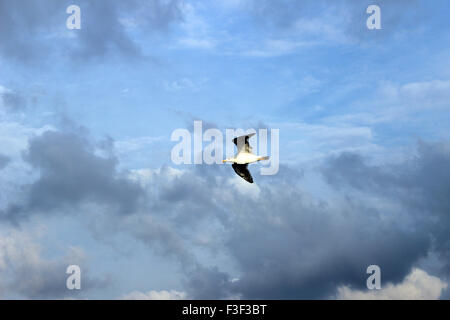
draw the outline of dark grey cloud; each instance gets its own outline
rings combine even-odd
[[[49,131],[30,139],[28,148],[22,157],[38,174],[37,180],[30,184],[22,186],[22,201],[9,203],[6,208],[0,211],[0,219],[19,225],[33,215],[50,215],[67,214],[80,215],[94,234],[95,238],[104,241],[105,235],[124,233],[137,239],[154,251],[173,260],[184,270],[192,270],[196,268],[196,260],[181,235],[166,216],[176,219],[173,215],[177,210],[170,212],[164,206],[175,198],[170,195],[171,190],[160,192],[160,188],[164,188],[163,183],[151,186],[150,190],[146,190],[136,181],[131,179],[127,171],[122,172],[117,169],[118,161],[114,156],[112,139],[108,138],[95,144],[90,141],[85,128],[79,127],[68,119],[63,121],[71,128],[71,132]],[[56,296],[51,285],[59,281],[45,281],[51,286],[33,290],[29,288],[30,294],[35,291],[34,297]],[[167,178],[166,174],[163,167],[161,178]],[[48,275],[54,274],[49,270]],[[198,192],[192,195],[199,196]]]
[[[261,194],[255,199],[237,191],[223,180],[229,172],[216,167],[204,168],[189,170],[174,179],[169,179],[167,172],[161,172],[158,190],[160,201],[155,204],[151,214],[162,212],[171,216],[171,227],[180,233],[187,244],[206,224],[211,226],[218,221],[225,230],[221,233],[217,228],[217,237],[224,241],[206,248],[230,254],[232,263],[238,263],[241,274],[240,280],[231,282],[231,276],[218,267],[206,267],[192,264],[185,268],[186,286],[190,297],[201,298],[224,298],[234,295],[252,299],[261,298],[322,298],[332,294],[338,284],[345,284],[360,287],[365,285],[367,265],[378,263],[386,272],[382,275],[386,281],[400,282],[409,271],[413,263],[426,254],[429,244],[428,235],[402,230],[399,225],[383,222],[379,215],[368,208],[333,208],[326,204],[308,205],[306,197],[287,176],[291,176],[292,169],[285,168],[289,172],[284,175],[282,167],[279,178],[273,177],[270,182],[275,188],[261,185]],[[223,198],[213,195],[218,189],[227,191]]]
[[[84,215],[100,235],[126,233],[141,241],[150,248],[178,263],[185,279],[185,287],[190,297],[215,299],[236,296],[251,299],[271,299],[326,298],[334,295],[338,286],[343,285],[358,289],[365,289],[367,265],[376,264],[381,267],[383,282],[399,283],[429,252],[438,252],[443,261],[448,261],[448,249],[450,158],[448,144],[419,143],[416,158],[397,165],[371,165],[358,154],[344,153],[327,161],[321,171],[338,200],[312,197],[307,191],[301,170],[281,165],[278,175],[259,177],[257,185],[237,187],[235,174],[226,165],[200,166],[179,170],[163,167],[134,181],[117,171],[117,161],[111,154],[111,141],[101,144],[108,153],[107,157],[97,155],[92,143],[80,133],[47,132],[31,140],[24,159],[41,174],[37,181],[24,187],[24,202],[9,206],[2,214],[4,219],[15,221],[38,212],[55,213],[59,211],[71,212],[84,203],[91,203],[111,209],[103,212],[103,217],[88,211]],[[227,256],[231,264],[236,266],[239,274],[231,274],[225,265],[216,265],[200,260],[196,254],[200,251]],[[364,201],[365,197],[375,197],[381,200],[375,203]],[[446,266],[441,273],[443,277],[447,277]],[[36,294],[42,296],[44,291],[53,292],[50,288]]]
[[[417,151],[417,156],[413,159],[399,165],[371,166],[361,157],[353,154],[343,154],[336,158],[332,159],[324,170],[325,176],[330,183],[340,189],[348,187],[381,197],[387,201],[395,201],[404,206],[411,216],[415,217],[423,230],[427,230],[433,238],[434,249],[441,253],[446,264],[444,268],[445,274],[450,275],[450,154],[449,143],[439,143],[431,144],[419,140]]]
[[[206,267],[198,265],[187,273],[187,278],[185,282],[185,285],[190,294],[190,299],[220,299],[229,298],[232,294],[231,288],[232,286],[232,282],[229,275],[225,272],[220,271],[218,267]]]
[[[129,214],[135,212],[139,207],[139,203],[143,195],[143,191],[140,186],[126,178],[116,169],[117,161],[114,157],[104,157],[97,155],[89,141],[81,136],[74,133],[48,131],[30,140],[28,151],[24,155],[24,160],[30,164],[34,170],[38,171],[40,176],[35,182],[29,185],[23,186],[25,197],[22,203],[9,205],[1,214],[1,218],[14,222],[17,222],[35,212],[48,213],[73,209],[84,203],[96,203],[106,206],[112,213]]]
[[[175,179],[170,179],[167,172],[161,171],[157,182],[159,202],[155,199],[152,214],[163,212],[171,216],[171,225],[187,243],[208,224],[219,240],[213,244],[209,244],[204,248],[228,254],[231,262],[238,265],[240,273],[238,281],[230,281],[233,276],[222,270],[223,266],[190,268],[185,273],[187,279],[186,286],[190,296],[198,298],[223,298],[233,295],[251,299],[265,298],[270,299],[325,298],[333,296],[337,287],[343,285],[364,290],[367,277],[366,267],[374,263],[382,268],[383,282],[400,283],[421,260],[431,252],[439,252],[443,261],[448,261],[448,191],[450,168],[448,145],[436,145],[421,142],[418,147],[416,159],[396,165],[372,166],[362,157],[356,154],[345,153],[326,162],[323,171],[325,178],[340,198],[338,202],[327,199],[312,199],[302,181],[302,172],[281,165],[279,175],[271,177],[262,177],[258,184],[260,192],[256,198],[250,196],[251,192],[241,192],[224,180],[234,175],[224,166],[204,166],[185,171]],[[377,197],[380,201],[373,203],[365,201],[366,197]],[[440,275],[445,279],[447,275],[444,269]],[[218,222],[220,227],[212,227]],[[191,233],[182,233],[189,229]]]
[[[41,57],[41,55],[46,53],[45,47],[36,37],[39,31],[46,31],[50,30],[50,25],[55,22],[57,9],[62,10],[62,2],[55,0],[46,1],[46,2],[35,0],[29,0],[25,6],[23,2],[0,0],[0,52],[1,56],[9,59],[27,62],[31,61],[35,57]]]
[[[376,212],[364,207],[334,208],[309,207],[294,197],[302,197],[301,193],[289,191],[290,195],[285,197],[279,195],[270,197],[270,203],[264,203],[268,210],[261,206],[257,206],[255,212],[245,224],[254,226],[247,231],[245,225],[234,232],[228,244],[231,251],[240,263],[245,272],[243,278],[235,284],[237,292],[243,293],[246,298],[294,299],[325,298],[333,294],[337,286],[345,284],[357,288],[365,288],[366,269],[371,264],[378,264],[383,269],[383,281],[400,282],[408,274],[413,263],[426,254],[429,244],[427,236],[418,232],[407,232],[397,224],[383,222]],[[403,258],[398,258],[401,251]]]
[[[152,250],[175,261],[180,267],[186,270],[190,269],[195,265],[196,261],[195,257],[191,252],[183,238],[171,224],[157,214],[148,212],[147,214],[134,216],[130,219],[121,222],[122,224],[117,231],[120,232],[125,232],[131,235],[140,241]],[[165,211],[159,213],[165,215]]]
[[[448,288],[442,292],[440,299],[443,300],[450,300],[450,289]],[[447,278],[447,284],[449,280]]]
[[[91,58],[101,58],[108,54],[125,55],[131,58],[140,56],[140,48],[134,41],[125,27],[127,22],[149,33],[167,30],[170,24],[181,19],[180,0],[152,0],[148,1],[140,0],[135,0],[123,2],[102,0],[98,1],[79,0],[75,1],[43,0],[29,0],[26,4],[16,1],[0,0],[0,54],[3,58],[23,62],[47,61],[56,52],[83,62]],[[74,37],[67,37],[66,21],[69,16],[66,12],[66,8],[73,3],[81,8],[82,21],[81,30],[71,30],[70,34]]]
[[[1,94],[1,97],[3,104],[7,111],[14,112],[21,111],[25,109],[27,105],[27,100],[26,96],[19,92],[11,91],[6,91]]]
[[[6,167],[10,161],[10,158],[4,155],[0,154],[0,170]]]
[[[94,238],[107,242],[105,238],[118,233],[128,234],[137,239],[154,251],[174,260],[183,270],[192,269],[197,265],[195,259],[182,238],[164,218],[164,212],[160,212],[161,216],[148,214],[151,199],[140,184],[129,177],[129,172],[117,170],[117,160],[112,154],[113,145],[110,138],[95,144],[87,137],[85,128],[79,127],[72,123],[70,132],[49,131],[30,139],[28,148],[22,158],[35,170],[39,173],[36,182],[22,186],[22,201],[10,203],[4,210],[0,210],[0,219],[19,225],[33,215],[78,214],[94,234]],[[65,268],[72,263],[82,266],[82,270],[87,270],[86,263],[71,256],[59,261],[49,261],[41,259],[33,259],[35,254],[32,248],[23,255],[31,261],[11,267],[10,281],[0,285],[7,290],[30,298],[43,298],[82,297],[85,293],[69,292],[61,283],[65,284]],[[83,276],[83,289],[92,289],[101,288],[111,284],[110,279],[100,279]],[[0,236],[0,260],[2,256],[1,240]]]

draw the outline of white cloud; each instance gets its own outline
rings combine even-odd
[[[183,38],[178,41],[178,43],[182,46],[187,48],[198,49],[211,49],[215,46],[215,42],[213,40],[209,39],[188,38]]]
[[[198,79],[182,78],[180,79],[168,82],[167,81],[163,83],[164,87],[165,90],[171,92],[183,90],[197,91],[201,89],[202,86],[208,82],[208,79],[204,78]]]
[[[294,32],[298,35],[303,38],[307,38],[312,37],[321,39],[322,43],[324,41],[335,43],[345,43],[349,41],[348,38],[345,34],[344,25],[345,17],[339,17],[338,13],[332,12],[327,12],[327,13],[315,18],[301,18],[296,21],[294,25]]]
[[[381,97],[386,103],[398,105],[406,108],[415,110],[418,109],[425,109],[445,107],[449,106],[450,96],[450,81],[438,80],[413,82],[402,84],[385,83],[380,86],[379,91]]]
[[[119,154],[132,152],[134,151],[138,151],[146,148],[153,143],[162,141],[164,137],[160,137],[142,136],[144,137],[140,137],[127,139],[115,141],[114,145],[116,149]]]
[[[313,46],[319,43],[316,41],[300,41],[296,40],[276,39],[266,39],[260,43],[252,44],[251,45],[252,48],[245,50],[240,53],[245,56],[256,57],[273,57],[291,54],[296,52],[297,50],[301,48]]]
[[[260,195],[261,191],[257,184],[250,184],[246,181],[240,177],[236,175],[235,175],[230,178],[229,178],[227,182],[229,187],[234,189],[238,192],[251,198],[256,201]],[[249,170],[253,176],[259,175],[259,168],[256,166],[250,166]],[[230,165],[230,170],[234,170],[231,167]]]
[[[186,171],[170,167],[163,167],[165,168],[149,169],[138,169],[130,170],[130,179],[139,183],[144,188],[152,184],[157,182],[158,177],[162,174],[162,170],[164,170],[164,177],[169,182],[176,178],[182,176]]]
[[[280,154],[283,158],[285,162],[298,162],[299,158],[307,161],[320,159],[327,156],[345,151],[372,152],[378,152],[382,151],[379,146],[375,144],[375,139],[372,128],[368,126],[354,124],[324,123],[286,122],[284,123],[271,123],[272,128],[278,128],[286,135],[291,135],[299,138],[295,140],[291,140],[287,142],[279,141],[285,148],[291,151],[285,154]]]
[[[126,300],[182,300],[187,299],[187,294],[184,292],[177,291],[173,290],[168,291],[164,290],[160,291],[156,291],[152,290],[144,293],[145,292],[134,291],[123,296],[121,299]]]
[[[439,299],[443,290],[447,289],[447,284],[437,277],[432,276],[420,269],[416,268],[406,277],[402,283],[395,285],[389,283],[386,286],[379,290],[353,290],[347,286],[343,286],[338,289],[337,299],[364,300],[432,300]]]

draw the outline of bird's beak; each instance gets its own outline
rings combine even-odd
[[[222,163],[226,163],[226,160],[222,160]]]

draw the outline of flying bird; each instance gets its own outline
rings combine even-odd
[[[249,143],[249,138],[256,134],[252,133],[250,134],[234,138],[233,142],[237,147],[238,151],[236,155],[232,158],[223,159],[223,163],[230,162],[232,163],[232,167],[236,173],[238,175],[248,182],[253,184],[253,179],[248,169],[248,164],[257,162],[263,160],[267,160],[270,158],[267,156],[259,156],[252,153],[252,149]]]

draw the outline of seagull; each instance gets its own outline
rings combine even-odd
[[[223,163],[230,162],[232,163],[232,167],[236,173],[238,175],[248,182],[253,184],[253,179],[248,169],[248,164],[256,162],[263,160],[267,160],[270,158],[267,156],[259,156],[252,153],[252,149],[249,143],[249,138],[256,134],[252,133],[250,134],[234,138],[233,143],[237,146],[238,150],[237,154],[232,158],[228,158],[222,161]]]

